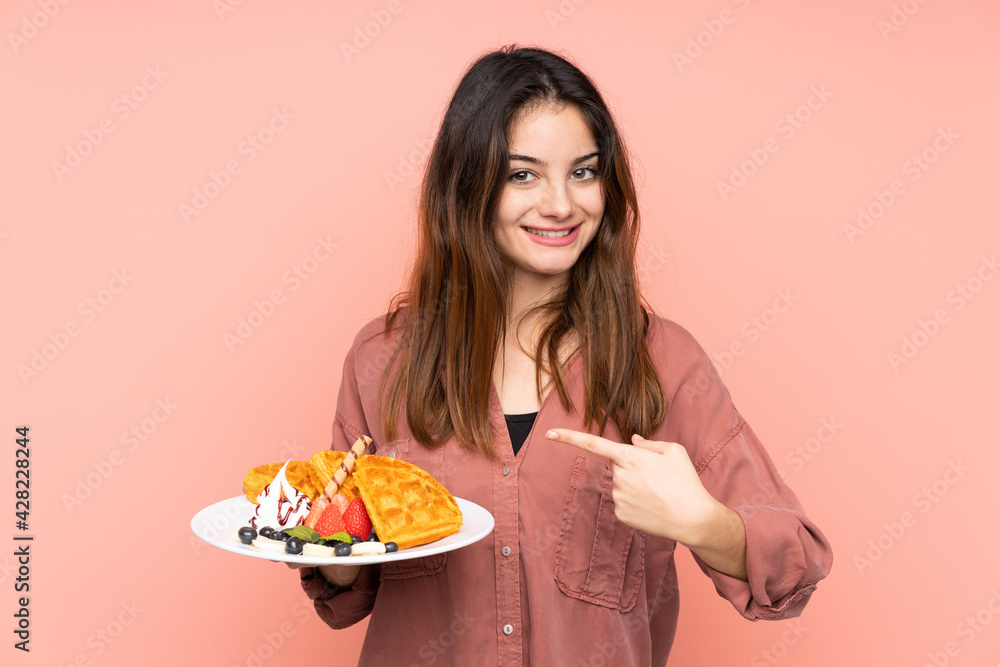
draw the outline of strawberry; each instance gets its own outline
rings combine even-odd
[[[349,504],[350,500],[345,494],[341,493],[336,493],[331,499],[332,504],[337,507],[338,511],[342,514],[345,512]]]
[[[304,525],[315,529],[315,524],[331,502],[326,497],[321,495],[314,500],[311,504],[309,513],[304,520]]]
[[[327,537],[333,534],[346,531],[345,521],[335,505],[336,504],[330,503],[312,528],[322,537]]]
[[[372,532],[372,525],[363,501],[359,498],[352,499],[343,515],[343,517],[348,532],[353,535],[366,539]]]

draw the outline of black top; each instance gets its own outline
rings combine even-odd
[[[515,456],[525,441],[531,430],[537,416],[538,412],[533,413],[510,415],[504,415],[513,449]]]

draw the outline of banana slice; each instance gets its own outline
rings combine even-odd
[[[361,542],[352,545],[351,550],[351,555],[354,556],[380,555],[386,553],[386,549],[384,543],[380,542]]]
[[[333,547],[310,543],[305,543],[303,546],[302,556],[319,557],[332,557],[335,555]]]
[[[285,542],[279,540],[275,540],[258,536],[252,541],[252,545],[264,551],[285,554]]]

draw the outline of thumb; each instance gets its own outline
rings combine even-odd
[[[648,440],[637,434],[632,435],[632,444],[640,448],[662,454],[666,453],[667,449],[667,443],[656,441]]]

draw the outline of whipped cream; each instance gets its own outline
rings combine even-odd
[[[257,497],[257,506],[254,517],[250,521],[250,525],[256,529],[265,526],[269,526],[279,529],[292,527],[303,523],[310,510],[310,503],[307,496],[301,493],[290,484],[285,475],[288,460],[274,478]]]

